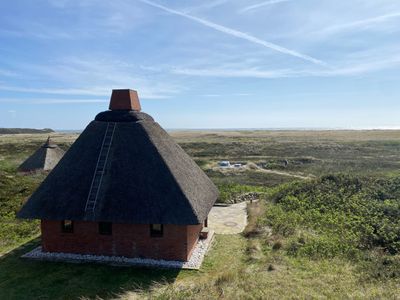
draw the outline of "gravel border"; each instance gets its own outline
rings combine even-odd
[[[199,240],[189,260],[185,262],[179,261],[149,259],[135,258],[131,258],[120,256],[109,256],[89,255],[68,253],[48,252],[43,252],[41,246],[40,246],[21,256],[23,258],[44,261],[78,263],[94,263],[107,264],[117,266],[139,266],[159,268],[186,269],[199,270],[206,254],[210,247],[214,237],[214,231],[210,230],[208,234],[208,238],[204,240]]]

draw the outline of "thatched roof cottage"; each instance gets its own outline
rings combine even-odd
[[[55,144],[52,141],[49,136],[45,143],[39,148],[18,167],[18,171],[23,172],[45,171],[49,171],[53,169],[61,159],[65,152]]]
[[[18,214],[20,218],[41,219],[42,241],[42,251],[139,257],[187,261],[194,248],[210,211],[218,196],[217,188],[199,167],[149,115],[142,112],[136,90],[113,90],[108,111],[102,112],[90,123],[66,153],[59,163],[29,199]]]

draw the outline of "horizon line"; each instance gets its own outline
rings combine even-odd
[[[250,128],[252,127],[246,128],[247,127],[239,128],[230,127],[210,128],[163,128],[167,131],[309,131],[369,131],[378,131],[391,130],[395,131],[396,130],[400,130],[400,126],[396,127],[258,127]],[[64,132],[83,131],[84,129],[51,129],[57,132]]]

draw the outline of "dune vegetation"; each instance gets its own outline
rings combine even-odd
[[[220,189],[220,202],[234,202],[257,198],[259,200],[248,204],[248,224],[244,232],[238,235],[217,235],[200,271],[186,271],[128,268],[88,264],[82,265],[28,261],[21,259],[21,255],[39,244],[39,225],[37,221],[15,220],[15,213],[47,174],[18,174],[15,167],[41,142],[37,135],[0,139],[0,256],[0,299],[240,299],[313,298],[398,299],[400,287],[400,141],[400,133],[395,131],[378,133],[372,132],[297,132],[254,132],[192,133],[174,132],[173,136],[210,176]],[[255,167],[234,171],[220,171],[215,164],[222,159],[252,163]],[[74,137],[60,135],[54,140],[66,149]],[[263,169],[288,173],[283,175],[263,171]],[[302,179],[289,175],[300,175],[308,178]]]

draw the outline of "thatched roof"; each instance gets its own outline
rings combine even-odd
[[[85,220],[143,224],[198,224],[204,221],[217,198],[218,194],[216,187],[206,175],[173,139],[147,114],[131,110],[116,110],[100,113],[87,127],[71,147],[57,166],[48,176],[42,184],[30,198],[18,214],[22,218],[33,218],[55,220]],[[109,123],[115,121],[115,128],[107,160],[104,167],[105,171],[98,190],[96,204],[92,213],[85,210],[104,137]]]
[[[51,141],[50,136],[46,142],[29,157],[18,167],[18,171],[24,172],[28,172],[42,170],[46,171],[51,170],[54,168],[63,156],[65,152],[55,144]]]

